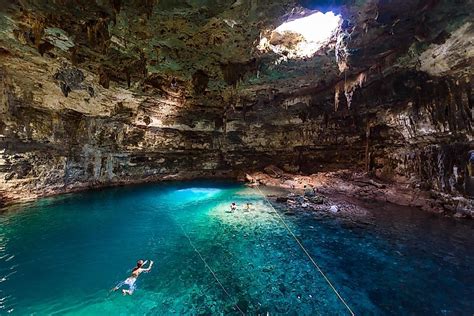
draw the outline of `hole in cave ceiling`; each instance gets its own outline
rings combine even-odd
[[[267,36],[261,38],[258,49],[265,52],[272,51],[291,59],[296,58],[301,58],[310,57],[330,40],[339,26],[342,20],[341,16],[330,11],[325,13],[317,12],[302,18],[296,19],[283,23],[275,29]]]

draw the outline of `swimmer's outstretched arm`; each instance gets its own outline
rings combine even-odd
[[[148,267],[149,268],[143,269],[141,270],[144,272],[149,272],[151,270],[153,263],[153,262],[151,259]]]

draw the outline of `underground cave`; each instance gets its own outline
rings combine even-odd
[[[0,314],[137,315],[470,315],[474,314],[474,144],[472,131],[473,2],[468,0],[229,0],[0,0]]]

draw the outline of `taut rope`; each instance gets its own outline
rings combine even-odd
[[[213,270],[208,264],[194,244],[191,240],[189,236],[184,229],[182,225],[178,223],[178,224],[186,237],[187,238],[189,243],[197,254],[198,254],[200,258],[206,267],[211,273],[219,285],[232,302],[234,302],[233,298],[232,297],[220,281]],[[240,308],[237,303],[233,303],[234,305],[242,315],[246,315],[245,314]]]
[[[259,187],[260,186],[256,186],[256,187],[259,192],[264,198],[270,206],[274,212],[279,218],[280,220],[298,244],[312,263],[332,289],[339,299],[344,305],[352,316],[356,315],[355,314],[346,302],[342,297],[328,278],[319,266],[306,249],[296,236],[289,227],[281,216],[276,210],[267,198],[262,192]]]

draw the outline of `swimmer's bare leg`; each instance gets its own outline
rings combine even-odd
[[[128,295],[132,295],[133,293],[133,291],[129,290],[127,290],[123,289],[122,292],[124,296],[128,294]]]
[[[114,292],[121,288],[124,284],[124,281],[123,281],[119,283],[115,286],[115,287],[110,290],[110,292]]]

